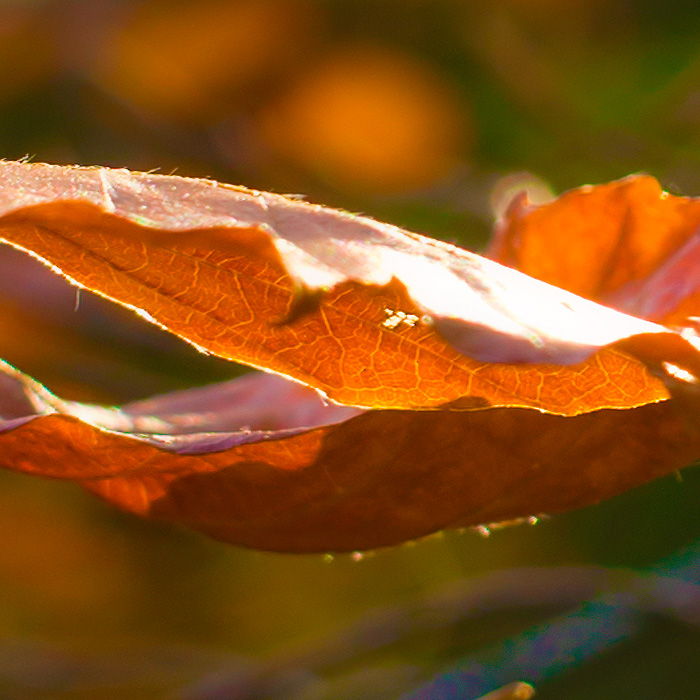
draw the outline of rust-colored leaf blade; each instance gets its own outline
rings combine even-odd
[[[0,238],[33,253],[81,285],[141,311],[147,317],[209,352],[291,376],[324,392],[336,402],[372,408],[427,408],[462,400],[464,406],[524,406],[569,416],[602,408],[626,408],[666,399],[666,387],[639,362],[611,344],[634,335],[667,333],[664,328],[591,303],[462,250],[373,221],[288,198],[197,180],[88,168],[2,163],[0,169]],[[673,354],[692,364],[697,353],[678,340]]]
[[[180,523],[222,540],[257,548],[293,552],[348,551],[392,545],[449,527],[461,527],[565,510],[593,503],[684,466],[700,454],[697,414],[700,341],[691,326],[669,328],[608,308],[463,250],[360,217],[287,198],[203,181],[108,170],[5,163],[0,164],[0,238],[54,266],[75,282],[127,306],[205,350],[289,376],[347,406],[324,403],[312,389],[268,374],[113,409],[64,401],[9,366],[0,366],[0,464],[9,469],[75,481],[126,511]],[[664,223],[651,237],[664,253],[651,258],[636,234],[621,237],[634,253],[612,255],[615,284],[590,294],[614,295],[639,309],[679,268],[689,280],[696,255],[692,235],[694,200],[671,203],[675,224]],[[618,230],[625,199],[650,183],[634,180],[591,189],[590,238],[600,246],[596,230],[609,198]],[[501,234],[502,250],[517,252],[540,234],[528,228],[529,212],[512,207],[509,231]],[[552,211],[556,221],[579,211],[580,200],[571,192],[545,208],[532,210],[545,230]],[[672,305],[694,303],[695,288],[690,283],[674,290]],[[643,276],[625,260],[646,260]]]

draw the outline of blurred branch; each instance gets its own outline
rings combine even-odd
[[[453,700],[464,699],[487,693],[515,678],[526,678],[532,682],[541,682],[578,667],[633,637],[644,629],[649,613],[666,614],[697,625],[700,608],[700,588],[697,584],[700,574],[697,564],[700,557],[700,539],[690,546],[653,566],[648,575],[641,574],[629,588],[608,591],[588,601],[570,613],[525,631],[475,655],[464,658],[420,688],[403,696],[400,700]]]
[[[423,600],[373,610],[345,630],[317,644],[272,657],[258,665],[227,669],[208,677],[176,697],[180,700],[249,700],[277,697],[295,697],[304,687],[348,662],[368,664],[371,655],[397,644],[411,642],[435,632],[449,630],[466,621],[480,618],[490,613],[528,608],[564,609],[579,605],[576,610],[545,622],[462,661],[422,687],[404,696],[402,700],[466,700],[494,692],[517,677],[539,682],[577,666],[641,631],[650,614],[662,614],[692,625],[700,624],[700,586],[682,572],[694,565],[674,563],[663,562],[649,572],[639,573],[593,567],[532,568],[512,569],[458,582]],[[530,697],[511,693],[526,691],[516,684],[497,691],[510,694],[487,696],[481,700]],[[416,675],[405,668],[407,680]]]

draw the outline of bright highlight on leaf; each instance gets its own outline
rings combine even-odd
[[[490,259],[369,219],[280,196],[206,181],[96,168],[73,168],[8,162],[0,164],[0,239],[45,261],[73,282],[128,307],[207,352],[273,372],[139,402],[116,409],[63,401],[10,366],[0,366],[0,464],[6,468],[75,481],[125,510],[182,523],[225,541],[277,551],[352,551],[394,544],[441,530],[560,511],[592,503],[679,468],[700,456],[697,413],[700,341],[695,331],[700,310],[697,234],[700,202],[666,195],[651,178],[639,177],[568,193],[548,204],[534,207],[518,197],[497,226]]]

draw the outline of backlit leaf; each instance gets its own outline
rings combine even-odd
[[[301,385],[266,373],[112,409],[63,401],[9,366],[2,368],[0,463],[7,468],[76,481],[125,510],[182,523],[218,538],[250,546],[283,551],[346,551],[390,545],[440,530],[564,510],[598,501],[681,467],[700,455],[700,440],[692,423],[700,359],[693,321],[678,311],[694,309],[693,237],[700,211],[697,201],[666,196],[649,177],[571,192],[537,209],[518,198],[501,223],[490,255],[545,282],[464,250],[364,218],[285,197],[204,181],[103,169],[4,163],[0,165],[0,238],[42,259],[76,283],[127,306],[206,351],[290,377]],[[663,279],[674,281],[673,303],[648,316],[666,326],[584,299],[547,281],[632,312],[653,302],[651,290],[668,288]],[[561,250],[562,273],[551,256]]]

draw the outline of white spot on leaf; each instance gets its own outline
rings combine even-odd
[[[385,311],[387,318],[383,321],[382,326],[388,329],[394,329],[403,324],[410,327],[415,326],[419,321],[419,317],[413,314],[408,314],[402,311],[396,311],[387,308]]]

